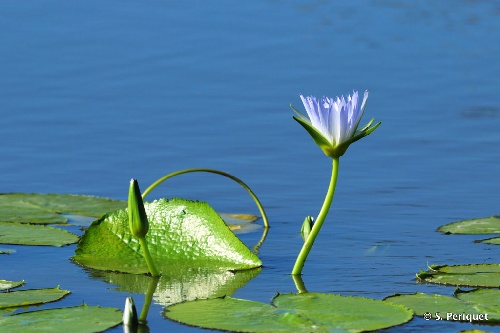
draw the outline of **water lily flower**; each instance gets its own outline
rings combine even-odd
[[[304,243],[292,270],[292,275],[300,275],[308,255],[328,214],[334,196],[338,175],[340,157],[345,153],[350,144],[370,134],[381,124],[380,122],[372,126],[374,119],[358,130],[358,126],[363,115],[369,92],[365,91],[362,103],[358,107],[358,92],[354,90],[352,95],[331,98],[323,96],[320,100],[313,96],[300,96],[306,110],[307,116],[298,111],[290,105],[296,116],[292,117],[303,126],[326,155],[332,158],[332,172],[327,193],[319,214],[315,220],[311,217],[307,217],[303,223],[301,231]]]
[[[357,128],[363,115],[368,96],[368,91],[365,91],[361,106],[358,106],[358,92],[354,91],[352,95],[343,96],[334,98],[330,98],[325,96],[319,99],[313,96],[300,96],[306,110],[307,116],[297,110],[291,106],[292,110],[297,114],[293,118],[304,127],[327,156],[334,157],[340,157],[345,153],[350,144],[370,134],[381,124],[380,122],[371,127],[374,119],[360,129]]]
[[[142,198],[138,183],[136,179],[131,179],[130,184],[129,191],[128,204],[129,226],[132,234],[139,238],[143,238],[148,233],[149,225]]]

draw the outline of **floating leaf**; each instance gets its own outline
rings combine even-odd
[[[88,306],[84,304],[83,306],[35,311],[17,314],[10,316],[0,317],[0,326],[3,333],[16,333],[21,332],[26,333],[57,332],[77,332],[81,333],[92,332],[100,332],[118,325],[122,322],[122,314],[119,309],[111,308],[103,308],[96,306]]]
[[[273,299],[272,305],[257,302],[226,297],[222,298],[181,303],[168,307],[164,313],[167,318],[186,324],[212,329],[245,332],[358,332],[381,329],[405,323],[413,318],[412,312],[401,306],[381,301],[359,297],[349,297],[327,294],[306,293],[300,294],[279,295]]]
[[[432,318],[436,319],[435,313],[444,314],[453,310],[456,313],[461,313],[470,310],[470,307],[465,303],[456,298],[442,295],[434,294],[416,293],[407,295],[401,294],[397,294],[386,298],[383,300],[402,305],[414,311],[415,315],[422,316],[429,313],[432,314]]]
[[[386,298],[385,301],[402,305],[413,310],[417,316],[431,315],[435,319],[471,322],[480,322],[487,323],[500,322],[500,290],[490,289],[476,289],[469,291],[464,291],[457,289],[454,294],[455,297],[441,295],[418,293],[406,295],[401,295],[397,294]],[[470,317],[464,316],[469,314]],[[463,316],[459,317],[460,313]]]
[[[254,223],[259,217],[251,214],[245,214],[223,213],[219,213],[220,217],[224,220],[231,230],[236,234],[240,234],[249,233],[262,228],[262,226]]]
[[[313,329],[314,323],[303,317],[292,313],[283,312],[268,304],[246,300],[225,297],[214,299],[193,301],[178,304],[168,307],[163,315],[172,320],[186,324],[211,329],[242,332],[306,332]]]
[[[495,245],[500,245],[500,237],[493,237],[495,238],[490,238],[482,240],[475,241],[478,243],[483,243]]]
[[[47,226],[42,226],[19,223],[7,222],[0,222],[0,243],[7,244],[53,246],[61,246],[71,244],[78,242],[79,237],[67,231]]]
[[[220,217],[229,225],[234,224],[238,224],[255,222],[258,218],[259,217],[252,214],[244,214],[238,213],[240,214],[232,213],[219,213]]]
[[[428,271],[417,274],[417,279],[422,282],[449,285],[471,287],[500,287],[500,264],[472,264],[470,265],[457,265],[453,266],[443,265],[436,265],[430,266]]]
[[[296,294],[280,295],[273,300],[273,304],[281,309],[286,309],[290,312],[296,312],[308,317],[316,323],[326,327],[330,332],[333,328],[349,332],[357,332],[370,330],[376,330],[402,324],[412,319],[413,313],[403,307],[380,301],[361,297],[352,297],[328,294],[307,293],[303,294]]]
[[[207,203],[176,199],[169,200],[162,199],[149,203],[144,203],[149,222],[149,231],[146,236],[148,247],[155,264],[160,272],[165,272],[177,266],[205,267],[212,270],[239,270],[259,267],[262,263],[231,231],[221,218]],[[128,223],[128,215],[126,210],[119,210],[108,214],[93,223],[87,230],[79,243],[74,260],[81,265],[102,270],[109,270],[140,274],[148,271],[138,240],[131,235]]]
[[[44,194],[32,194],[15,193],[11,194],[0,194],[0,221],[5,222],[35,223],[38,224],[65,224],[68,220],[60,213],[64,213],[95,217],[99,217],[108,212],[126,207],[126,202],[122,201],[94,197],[90,196],[72,195]]]
[[[25,290],[9,292],[0,293],[0,309],[4,308],[17,307],[40,304],[45,303],[56,301],[71,293],[67,290],[62,290],[58,287],[50,289],[39,289]],[[3,329],[2,325],[0,320],[0,326]]]
[[[24,284],[24,280],[22,281],[18,281],[16,282],[4,280],[0,280],[0,290],[7,290],[15,288]]]
[[[493,217],[480,218],[465,220],[448,224],[440,227],[436,230],[448,234],[495,234],[500,233],[500,216],[491,216]]]

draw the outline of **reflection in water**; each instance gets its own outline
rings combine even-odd
[[[261,237],[261,238],[257,244],[252,247],[253,252],[257,255],[259,254],[260,247],[264,242],[266,238],[269,231],[269,228],[263,228],[263,233]]]
[[[291,276],[295,284],[297,290],[299,294],[302,293],[308,293],[308,291],[303,280],[301,275],[296,274],[292,274]]]
[[[152,297],[155,303],[165,306],[180,302],[198,299],[203,299],[231,295],[238,289],[244,286],[261,272],[260,268],[236,272],[226,271],[212,271],[202,268],[173,267],[170,271],[165,273],[159,278],[157,287]],[[146,275],[136,275],[97,271],[90,271],[91,277],[102,279],[107,282],[118,286],[114,290],[124,292],[146,294],[150,285],[151,277]]]
[[[155,276],[153,277],[152,277],[148,287],[148,289],[146,293],[144,303],[139,319],[139,323],[144,324],[148,323],[147,322],[146,318],[149,311],[149,309],[153,299],[153,296],[157,288],[160,277],[159,276]]]

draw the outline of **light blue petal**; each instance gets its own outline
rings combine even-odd
[[[373,122],[373,118],[369,123],[359,130],[357,128],[363,115],[368,97],[368,90],[365,90],[361,105],[359,107],[359,96],[358,91],[353,91],[352,95],[341,96],[334,98],[323,96],[320,100],[313,96],[300,96],[307,113],[307,117],[296,109],[292,108],[298,117],[294,117],[311,135],[317,144],[322,148],[326,155],[331,156],[341,156],[352,142],[354,142],[371,133],[380,123],[376,124],[373,128],[370,127]]]

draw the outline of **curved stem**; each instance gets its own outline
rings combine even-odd
[[[310,233],[308,237],[305,241],[303,246],[297,258],[291,274],[296,275],[301,274],[304,264],[310,251],[326,217],[329,211],[333,198],[335,190],[338,175],[339,161],[339,157],[334,157],[332,164],[332,173],[328,190],[322,207],[316,220],[314,223]]]
[[[260,212],[261,213],[265,228],[269,228],[269,224],[264,210],[260,202],[256,196],[246,184],[240,179],[225,172],[217,170],[205,168],[193,168],[191,169],[186,169],[174,172],[162,177],[157,180],[144,191],[142,195],[143,199],[157,186],[166,180],[175,176],[187,173],[196,172],[205,172],[212,173],[224,176],[233,180],[239,184],[246,189],[257,205]]]
[[[159,274],[156,268],[149,252],[149,251],[145,237],[140,237],[139,240],[148,268],[150,272],[153,277],[157,277],[160,275]]]

